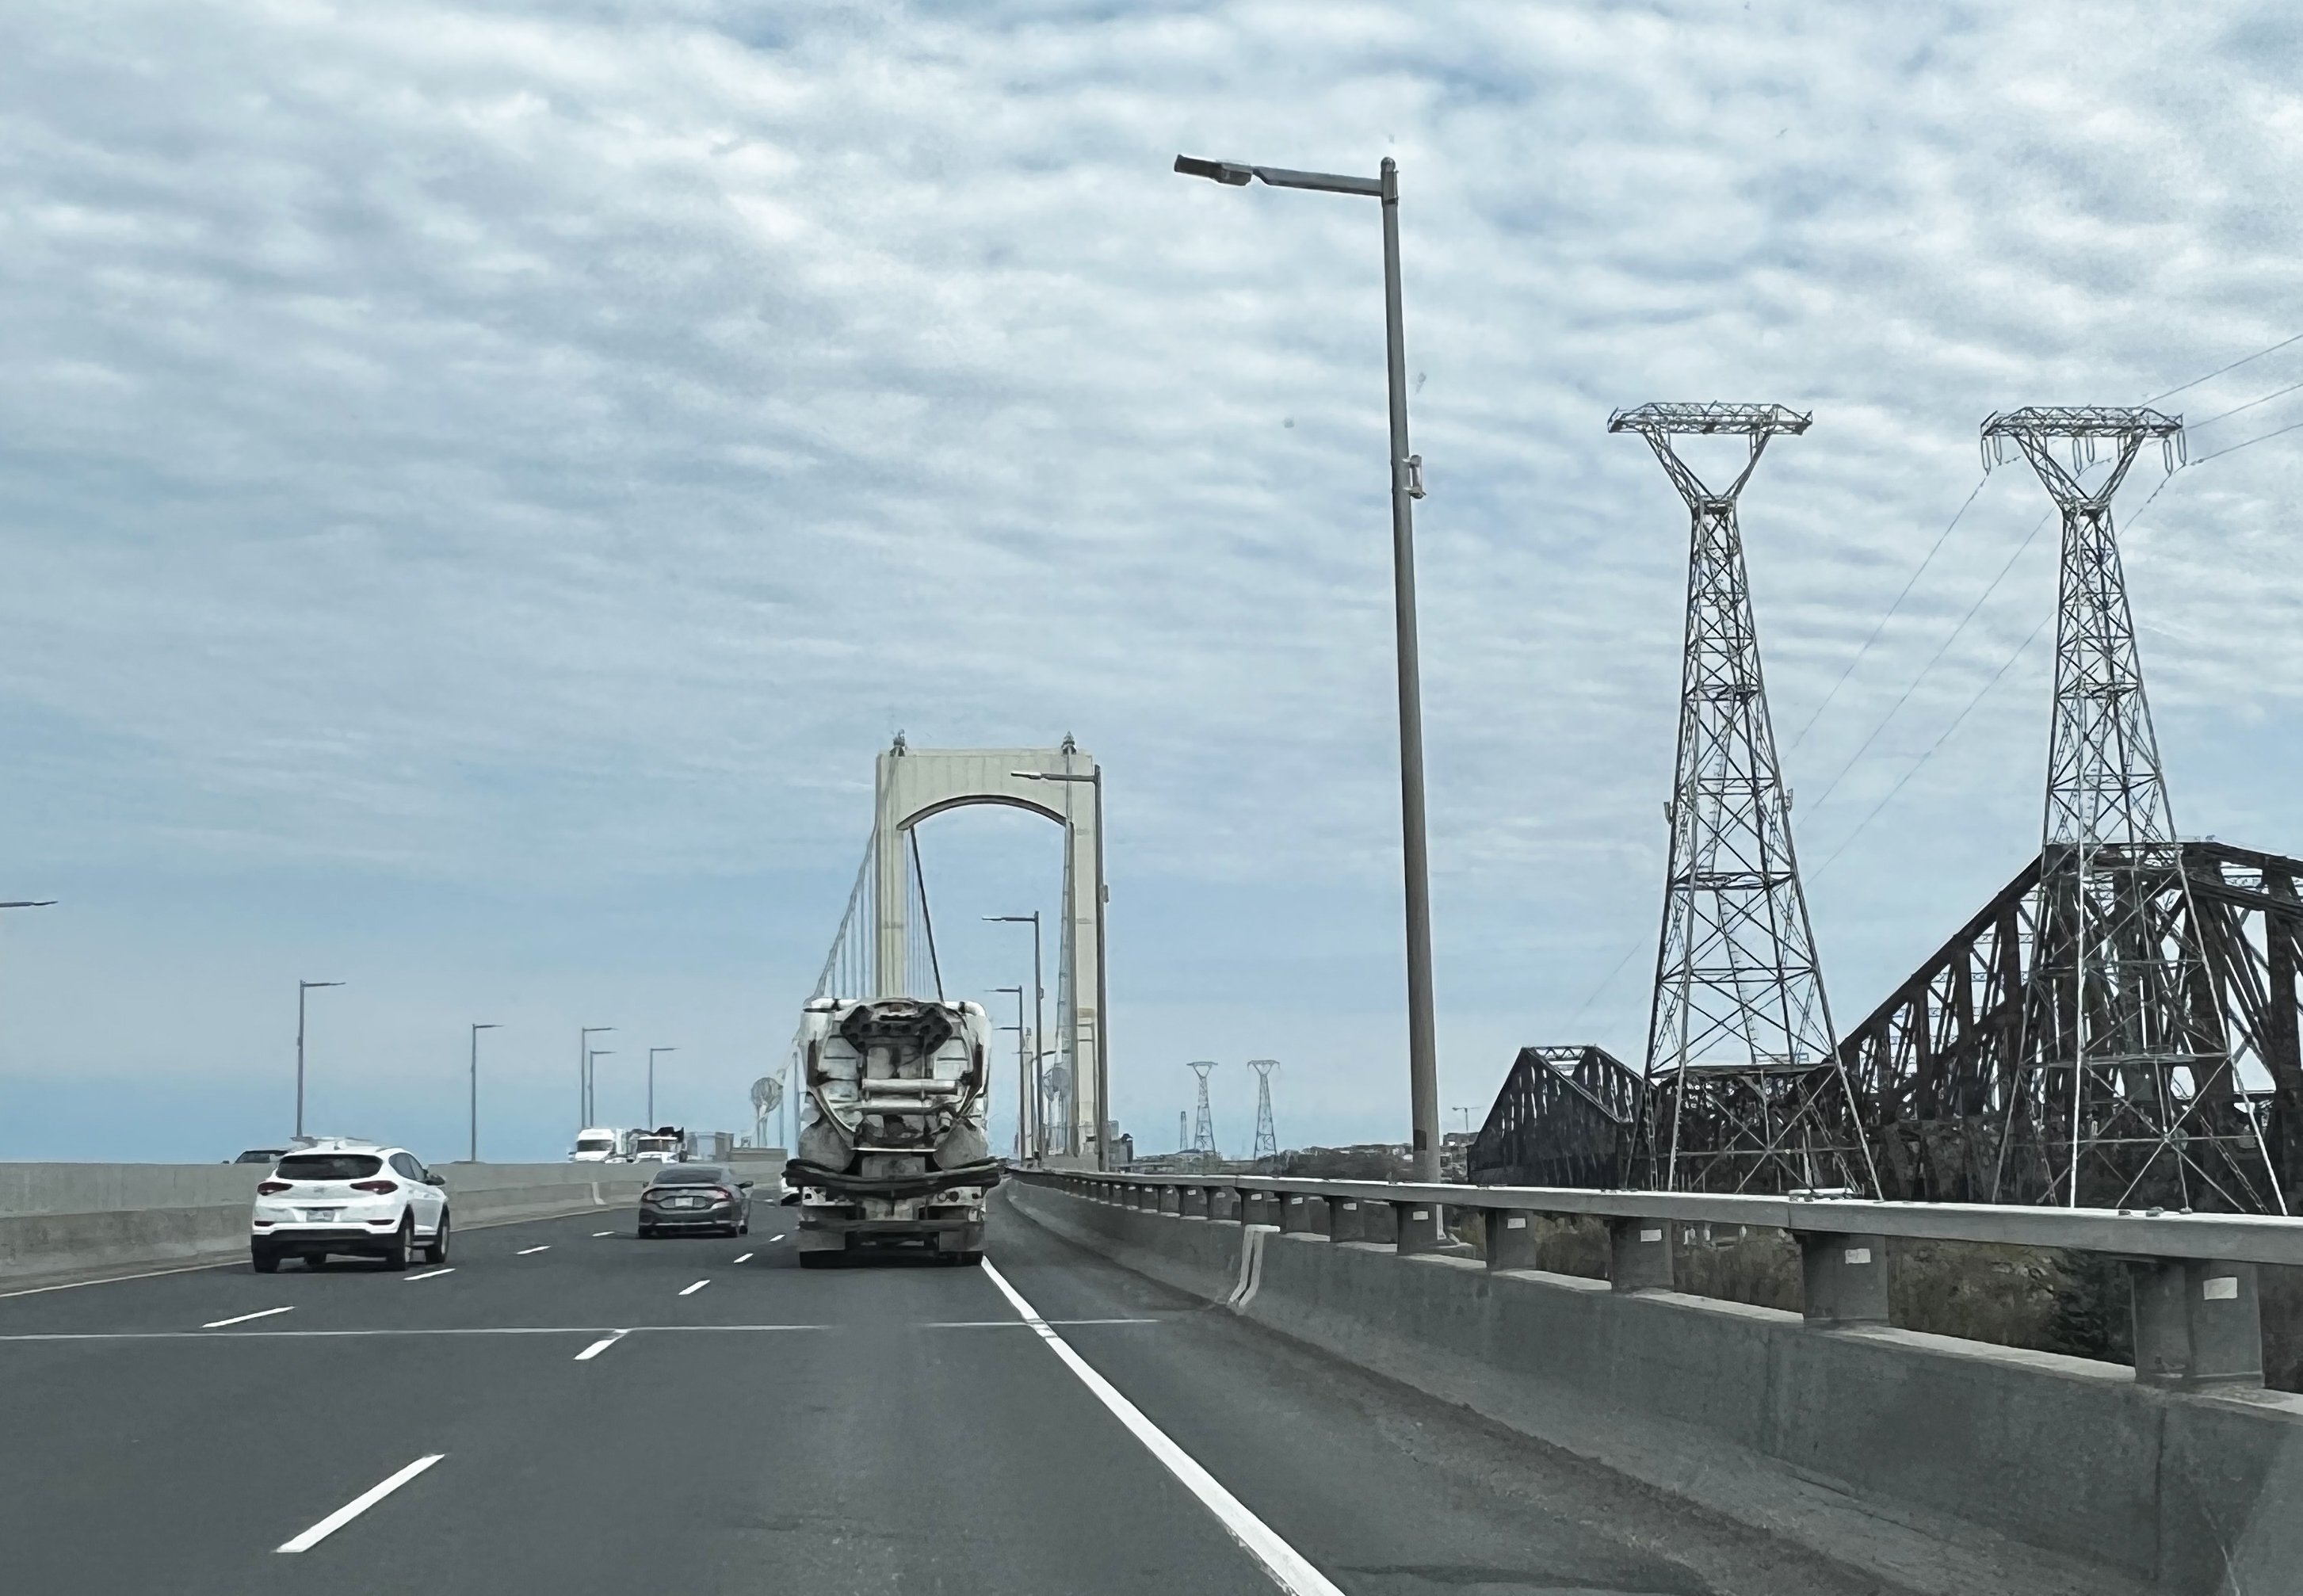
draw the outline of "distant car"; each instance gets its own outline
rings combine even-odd
[[[287,1153],[287,1149],[275,1148],[272,1149],[251,1149],[241,1152],[232,1162],[235,1164],[269,1164]]]
[[[407,1150],[333,1137],[282,1155],[268,1178],[258,1184],[251,1217],[251,1262],[257,1272],[274,1272],[285,1257],[302,1257],[314,1268],[330,1255],[380,1257],[391,1270],[405,1270],[412,1256],[426,1263],[444,1263],[450,1253],[451,1219],[443,1177],[430,1172]]]
[[[691,1163],[665,1165],[653,1178],[640,1197],[637,1231],[643,1238],[674,1230],[697,1230],[736,1236],[748,1232],[751,1180],[738,1179],[730,1168],[717,1164]]]

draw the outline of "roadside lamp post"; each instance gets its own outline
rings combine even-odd
[[[1376,198],[1380,201],[1384,265],[1405,927],[1413,1158],[1416,1179],[1432,1183],[1438,1178],[1438,1114],[1429,901],[1429,874],[1412,516],[1412,502],[1424,496],[1421,456],[1409,452],[1398,233],[1398,188],[1395,161],[1385,156],[1376,178],[1311,173],[1177,156],[1173,170],[1237,188],[1256,178],[1267,185]]]
[[[661,1053],[679,1050],[676,1047],[653,1047],[648,1050],[648,1060],[646,1101],[646,1119],[649,1128],[654,1127],[655,1117],[654,1111],[654,1077],[656,1056]]]
[[[1030,924],[1033,935],[1033,1032],[1030,1044],[1035,1064],[1045,1047],[1044,1011],[1044,990],[1042,970],[1042,917],[1038,910],[1027,916],[1010,915],[983,917],[989,923]],[[1038,1135],[1033,1144],[1035,1151],[1043,1156],[1047,1149],[1044,1117],[1035,1117]],[[1019,1036],[1019,1060],[1022,1053]]]
[[[612,1032],[616,1027],[612,1026],[579,1027],[579,1129],[592,1127],[594,1109],[590,1058],[588,1039],[591,1034]]]
[[[586,1068],[587,1098],[587,1127],[591,1122],[588,1115],[596,1112],[596,1060],[603,1056],[612,1056],[614,1050],[587,1050]]]
[[[1013,993],[1017,999],[1018,1072],[1018,1102],[1017,1160],[1019,1163],[1028,1161],[1034,1149],[1033,1100],[1031,1086],[1031,1072],[1025,1061],[1025,988],[1019,986],[991,989],[1000,994]]]
[[[468,1161],[477,1163],[477,1043],[478,1033],[485,1029],[502,1028],[499,1023],[474,1023],[470,1026],[469,1094]]]
[[[295,1136],[300,1138],[305,1133],[307,995],[310,990],[342,986],[346,983],[334,981],[318,982],[299,980],[299,1016],[297,1037],[297,1069],[296,1081]]]
[[[1092,821],[1095,833],[1094,904],[1097,978],[1094,1049],[1097,1124],[1095,1129],[1098,1170],[1109,1168],[1107,1130],[1112,1120],[1109,1093],[1109,1019],[1106,928],[1106,897],[1103,812],[1101,764],[1087,773],[1011,771],[1010,776],[1017,779],[1091,784],[1092,791]],[[1066,1041],[1065,1047],[1073,1051],[1075,1070],[1077,1067],[1076,1036]],[[1076,1030],[1077,997],[1075,990],[1073,1027]],[[1072,1119],[1076,1125],[1076,1095]],[[1076,1079],[1068,1089],[1076,1094]]]

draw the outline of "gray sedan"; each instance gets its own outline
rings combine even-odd
[[[715,1232],[735,1237],[748,1232],[752,1180],[737,1178],[733,1171],[722,1164],[666,1164],[654,1176],[640,1197],[637,1232],[643,1237],[676,1230]]]

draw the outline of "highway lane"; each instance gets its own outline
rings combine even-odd
[[[467,1232],[450,1273],[424,1279],[355,1264],[258,1277],[242,1266],[0,1299],[0,1537],[12,1575],[90,1591],[145,1588],[191,1592],[625,1590],[991,1592],[1270,1592],[1275,1587],[1203,1505],[1069,1372],[982,1271],[911,1266],[803,1272],[787,1238],[788,1212],[763,1205],[749,1237],[636,1239],[628,1211]],[[1717,1524],[1117,1269],[996,1206],[990,1250],[1003,1274],[1098,1371],[1252,1510],[1352,1596],[1441,1591],[1827,1592],[1871,1588],[1770,1541]],[[272,1550],[410,1464],[441,1460],[302,1553]],[[217,1330],[198,1326],[286,1307]]]

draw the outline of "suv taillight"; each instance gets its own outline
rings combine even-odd
[[[398,1188],[396,1183],[388,1180],[376,1179],[350,1182],[352,1190],[387,1195],[396,1192]]]
[[[274,1179],[266,1179],[260,1182],[256,1190],[260,1195],[274,1195],[291,1190],[291,1183]]]

